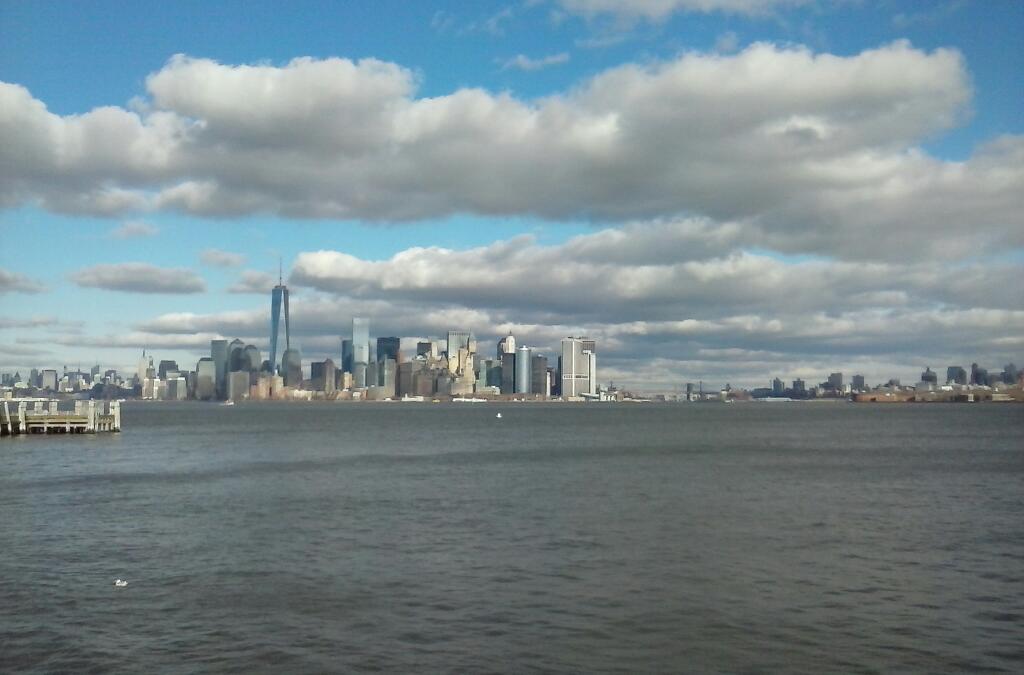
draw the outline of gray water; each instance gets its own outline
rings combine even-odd
[[[1024,405],[790,404],[591,405],[269,404],[125,404],[123,434],[0,439],[0,671],[352,672],[1022,672],[1024,664]]]

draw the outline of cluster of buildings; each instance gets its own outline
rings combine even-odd
[[[562,340],[560,353],[554,363],[532,346],[518,345],[511,333],[497,341],[493,358],[482,352],[472,330],[449,330],[445,340],[418,340],[415,353],[403,358],[401,337],[393,336],[371,337],[369,319],[353,317],[350,334],[340,339],[338,358],[312,362],[306,375],[299,348],[291,343],[288,288],[281,282],[271,290],[270,349],[265,361],[258,347],[238,340],[211,340],[210,356],[200,358],[193,372],[181,371],[175,362],[162,360],[158,366],[144,353],[137,369],[140,394],[146,399],[177,400],[191,398],[203,400],[342,399],[363,399],[368,400],[483,397],[558,398],[573,400],[602,397],[597,384],[596,342],[585,337],[568,337]]]
[[[311,363],[307,374],[299,348],[291,343],[288,288],[280,281],[271,291],[269,354],[265,360],[259,348],[240,340],[212,339],[209,356],[200,357],[194,370],[183,369],[173,360],[154,361],[144,350],[133,378],[124,378],[114,370],[73,370],[33,369],[25,382],[19,373],[2,375],[3,396],[11,397],[18,390],[72,394],[82,397],[111,398],[134,396],[157,400],[242,400],[311,399],[352,400],[516,398],[578,400],[621,400],[632,396],[611,386],[604,390],[597,385],[596,342],[586,337],[565,337],[554,360],[534,347],[519,345],[512,334],[499,338],[492,356],[485,353],[471,330],[449,330],[445,340],[429,339],[416,341],[414,354],[404,355],[400,336],[371,337],[369,319],[353,317],[350,334],[341,338],[337,357]],[[863,375],[854,375],[848,384],[841,372],[831,373],[825,381],[809,387],[803,379],[793,379],[790,387],[777,377],[766,387],[747,391],[730,387],[706,392],[703,385],[686,384],[685,401],[742,399],[793,400],[854,397],[884,390],[888,396],[906,396],[907,391],[963,394],[962,389],[995,388],[1021,385],[1022,374],[1011,362],[998,374],[973,363],[969,372],[959,366],[947,367],[945,383],[940,385],[938,375],[928,367],[914,387],[901,387],[898,378],[869,389]]]
[[[755,399],[780,398],[799,400],[823,398],[854,398],[858,400],[878,400],[863,395],[879,392],[909,399],[911,393],[948,393],[950,399],[971,394],[975,390],[996,390],[1009,387],[1020,387],[1023,374],[1013,363],[1006,364],[1001,372],[996,373],[973,363],[969,374],[962,366],[948,366],[944,383],[939,383],[939,375],[928,367],[921,373],[919,382],[911,386],[903,386],[897,377],[874,387],[868,387],[863,375],[853,375],[849,383],[844,382],[843,372],[832,372],[825,381],[816,386],[808,387],[803,379],[794,379],[788,388],[780,378],[773,378],[770,387],[752,389],[748,394]],[[930,398],[941,400],[941,395]]]

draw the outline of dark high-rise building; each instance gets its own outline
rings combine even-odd
[[[204,357],[199,359],[196,369],[196,376],[195,397],[201,400],[210,400],[216,397],[216,362],[210,357]]]
[[[929,369],[931,368],[926,366],[926,371],[922,372],[921,377],[921,382],[935,384],[937,384],[937,374]]]
[[[329,357],[321,362],[315,362],[311,363],[311,368],[310,377],[313,390],[332,394],[335,390],[335,372],[336,368],[334,363]]]
[[[1002,382],[1006,384],[1015,384],[1019,377],[1020,373],[1013,362],[1005,365],[1001,375]]]
[[[501,379],[500,394],[512,394],[515,390],[515,369],[516,355],[513,353],[504,353],[501,358]]]
[[[772,397],[783,397],[785,392],[784,382],[779,378],[774,378],[772,382]]]
[[[384,385],[383,379],[384,369],[382,365],[386,360],[391,359],[397,363],[401,361],[401,341],[399,337],[378,337],[376,341],[376,361],[378,365],[377,371],[379,380],[376,384]]]
[[[287,348],[283,354],[281,367],[285,386],[292,387],[297,387],[301,386],[303,378],[301,359],[301,352],[296,348]]]
[[[352,340],[344,337],[341,341],[341,362],[342,372],[352,373],[353,356]]]
[[[271,327],[269,360],[272,374],[277,372],[277,356],[281,314],[283,308],[285,340],[285,350],[290,349],[290,327],[289,304],[289,295],[287,287],[283,283],[283,279],[279,268],[279,284],[272,289]]]
[[[806,392],[806,385],[805,380],[797,378],[792,381],[792,388],[793,394],[797,397],[802,397]],[[855,381],[857,376],[854,376]]]
[[[965,369],[959,366],[949,366],[947,369],[947,384],[955,383],[956,384],[967,385],[967,375]]]
[[[228,348],[228,372],[236,372],[246,370],[243,364],[245,358],[244,351],[245,345],[241,340],[236,338],[229,343]]]
[[[972,363],[971,368],[970,384],[975,385],[985,385],[989,384],[988,379],[988,373],[987,369],[981,367],[976,363]]]
[[[852,389],[856,391],[865,391],[866,389],[865,379],[863,375],[858,375],[852,376]]]
[[[827,387],[832,390],[837,391],[841,390],[843,387],[843,377],[841,372],[836,372],[829,375],[827,382]]]
[[[438,355],[436,342],[432,340],[425,341],[421,341],[417,343],[417,356],[424,356],[428,358],[436,358]]]
[[[216,397],[224,400],[227,396],[227,375],[229,362],[228,341],[223,339],[211,340],[211,357],[214,363],[215,369],[215,383]]]
[[[158,377],[162,380],[167,379],[167,373],[172,371],[177,372],[179,369],[176,361],[170,360],[160,360],[158,368]]]
[[[531,361],[531,376],[530,380],[531,388],[531,394],[548,395],[548,361],[546,356],[540,355],[533,355]]]

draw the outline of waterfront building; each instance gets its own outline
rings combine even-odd
[[[341,368],[342,372],[352,373],[353,357],[352,340],[349,338],[343,338],[341,341]]]
[[[574,398],[587,394],[596,394],[597,384],[595,342],[587,338],[568,337],[561,340],[561,390],[561,396],[568,398]]]
[[[826,388],[835,391],[841,391],[843,388],[843,376],[841,372],[835,372],[830,374],[827,380]]]
[[[328,358],[321,362],[315,362],[311,363],[311,371],[310,376],[312,389],[330,394],[335,391],[336,377],[336,368],[332,359]]]
[[[500,390],[502,394],[512,394],[515,390],[515,365],[516,357],[514,353],[504,353],[501,358],[500,373]]]
[[[937,384],[937,374],[929,369],[931,368],[926,366],[926,370],[921,374],[921,382],[928,383],[935,385]]]
[[[378,366],[377,370],[378,376],[377,384],[383,384],[384,369],[382,365],[386,360],[391,359],[397,363],[401,361],[401,341],[400,337],[393,336],[389,337],[378,337],[376,341],[376,355],[375,359]]]
[[[199,359],[196,369],[196,380],[195,395],[197,399],[204,400],[211,400],[217,397],[217,366],[212,357],[204,357]]]
[[[40,385],[42,389],[56,392],[58,388],[58,382],[57,371],[54,369],[43,369],[40,374]]]
[[[287,288],[283,283],[282,273],[279,268],[279,284],[272,289],[271,327],[270,342],[270,353],[269,357],[271,372],[277,373],[277,360],[280,330],[280,322],[283,309],[285,341],[285,352],[290,348],[290,327],[289,304],[289,293]]]
[[[141,385],[145,378],[156,378],[156,371],[153,366],[153,361],[152,356],[147,356],[144,348],[141,357],[137,364],[136,379],[137,383]]]
[[[530,393],[546,396],[550,396],[550,380],[548,370],[548,361],[546,356],[540,355],[533,355],[531,361],[531,384]]]
[[[213,360],[215,369],[215,384],[216,398],[221,399],[226,398],[226,380],[228,364],[228,341],[223,339],[211,340],[211,359]]]
[[[771,392],[773,397],[784,397],[785,393],[785,389],[783,381],[777,377],[772,380]]]
[[[866,386],[865,379],[863,375],[857,374],[852,377],[852,389],[855,391],[866,391],[867,387]]]
[[[531,361],[532,355],[532,351],[530,347],[523,345],[518,348],[516,352],[515,367],[515,393],[531,393],[531,384],[532,366]]]
[[[380,387],[382,388],[384,397],[392,397],[396,396],[397,390],[397,374],[398,362],[396,359],[388,357],[383,360],[380,364]]]
[[[283,373],[285,387],[301,387],[303,378],[301,359],[301,354],[298,348],[287,348],[283,354],[281,368]]]
[[[433,340],[427,340],[417,342],[417,356],[421,356],[432,359],[436,359],[438,356],[437,343]]]
[[[366,369],[370,362],[369,345],[369,319],[353,317],[352,322],[352,371],[356,388],[362,388],[367,385],[366,376]]]
[[[241,371],[230,372],[228,379],[228,399],[234,401],[239,401],[249,398],[250,394],[250,388],[249,373]]]
[[[513,335],[510,332],[508,335],[498,340],[497,344],[496,357],[499,362],[501,361],[504,354],[516,354],[516,341]]]
[[[167,378],[169,372],[173,371],[178,372],[179,368],[175,360],[160,360],[157,373],[159,378],[163,380]]]
[[[231,341],[228,346],[228,372],[236,372],[241,370],[245,370],[243,363],[245,345],[241,340],[236,338]]]
[[[967,374],[964,368],[960,366],[949,366],[947,369],[947,373],[946,384],[954,384],[967,385]]]
[[[251,373],[258,373],[261,367],[261,356],[258,348],[253,345],[246,345],[243,351],[243,370],[247,370]]]

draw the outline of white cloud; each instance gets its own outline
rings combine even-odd
[[[534,59],[521,54],[519,54],[512,58],[505,60],[502,64],[502,69],[515,69],[527,71],[531,71],[540,70],[555,65],[561,65],[569,62],[571,56],[566,52],[554,54]]]
[[[917,145],[959,123],[969,111],[970,80],[961,55],[953,50],[922,51],[900,42],[850,56],[821,55],[802,48],[755,44],[734,55],[688,53],[668,62],[613,68],[575,86],[569,92],[534,101],[469,88],[430,98],[415,98],[416,78],[407,68],[374,60],[297,59],[287,64],[230,66],[180,55],[146,80],[150,99],[136,112],[107,107],[68,117],[54,115],[20,85],[0,85],[0,134],[13,141],[0,147],[0,203],[11,206],[32,200],[55,211],[102,213],[160,209],[223,217],[263,212],[296,217],[401,221],[462,213],[614,221],[702,214],[723,221],[745,221],[763,244],[781,251],[819,253],[854,259],[956,257],[968,221],[976,254],[1021,245],[1024,137],[1009,136],[993,141],[963,163],[938,160]]]
[[[232,293],[249,294],[256,294],[267,295],[278,282],[277,278],[267,273],[253,270],[245,270],[241,274],[237,282],[228,288],[228,292]]]
[[[200,260],[202,264],[217,267],[237,267],[243,265],[247,258],[242,254],[215,249],[206,249],[200,252]]]
[[[609,15],[633,19],[639,18],[657,21],[663,20],[674,13],[711,13],[716,12],[752,16],[764,16],[776,10],[809,4],[812,0],[557,0],[566,11],[586,16]]]
[[[187,294],[204,292],[206,288],[205,282],[195,272],[182,268],[162,268],[144,263],[131,262],[114,264],[101,264],[79,270],[69,275],[70,280],[80,286],[132,293],[154,293]]]
[[[125,239],[151,237],[155,236],[159,233],[159,229],[154,225],[141,221],[127,221],[110,231],[109,236],[116,239]]]

